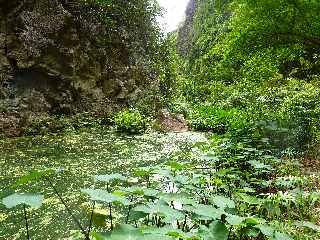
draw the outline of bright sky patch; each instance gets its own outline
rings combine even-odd
[[[164,8],[165,10],[163,17],[159,19],[159,21],[161,25],[164,32],[170,32],[176,30],[179,25],[184,19],[186,7],[189,1],[190,0],[158,0],[160,6]]]

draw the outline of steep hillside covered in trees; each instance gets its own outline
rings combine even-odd
[[[190,76],[198,82],[209,83],[216,81],[228,85],[245,81],[250,84],[262,84],[277,78],[279,84],[283,79],[294,78],[309,81],[319,76],[319,57],[320,41],[319,10],[320,6],[317,1],[309,1],[299,0],[289,1],[285,0],[279,1],[268,0],[264,1],[236,0],[232,1],[212,0],[205,1],[199,0],[195,12],[188,13],[186,25],[190,25],[189,17],[192,17],[192,25],[186,38],[184,34],[179,34],[178,42],[188,43],[190,47],[186,58],[189,64]],[[184,26],[179,32],[184,32]],[[195,5],[194,0],[189,3]]]
[[[299,148],[318,141],[320,128],[318,123],[320,98],[319,82],[320,72],[320,19],[319,15],[320,5],[319,1],[299,0],[267,0],[263,1],[239,0],[199,0],[191,1],[189,5],[196,6],[195,11],[187,11],[187,20],[178,33],[177,47],[184,62],[184,70],[187,80],[184,86],[183,91],[186,99],[193,102],[201,103],[206,102],[214,108],[229,112],[235,111],[244,117],[241,121],[237,116],[236,123],[246,126],[264,121],[270,128],[270,124],[281,129],[291,129],[286,138],[276,140],[284,146],[299,146]]]

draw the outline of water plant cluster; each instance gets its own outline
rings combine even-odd
[[[208,142],[199,142],[194,146],[203,152],[196,159],[189,161],[186,154],[181,153],[174,155],[172,159],[162,164],[133,169],[131,173],[125,176],[118,173],[106,175],[96,175],[91,178],[92,187],[80,188],[80,198],[86,211],[80,218],[74,214],[75,209],[71,208],[54,182],[55,174],[65,174],[59,170],[33,171],[19,179],[13,186],[15,188],[32,182],[38,184],[46,184],[57,196],[69,214],[69,219],[75,222],[76,231],[73,235],[73,239],[205,239],[210,240],[219,239],[318,239],[320,232],[318,224],[319,216],[320,193],[317,189],[320,177],[312,176],[303,176],[295,159],[287,153],[280,157],[272,154],[272,150],[265,139],[255,138],[228,138],[217,135]],[[41,194],[25,193],[15,193],[3,199],[3,204],[10,208],[22,205],[27,229],[28,229],[28,207],[39,207],[45,196]]]
[[[73,19],[86,24],[86,16],[92,16],[94,25],[87,27],[93,32],[98,31],[91,40],[97,44],[94,52],[106,68],[93,86],[100,86],[110,99],[110,112],[93,111],[66,116],[61,109],[35,119],[21,132],[34,138],[26,138],[28,143],[18,143],[12,154],[9,148],[3,150],[4,160],[0,158],[0,162],[18,169],[15,176],[10,176],[10,167],[0,178],[8,186],[0,196],[2,203],[0,208],[12,209],[12,224],[24,224],[24,230],[19,232],[21,238],[33,239],[33,237],[59,239],[66,236],[42,236],[41,227],[47,223],[56,224],[74,223],[68,230],[70,239],[101,240],[142,240],[146,239],[209,240],[320,240],[320,180],[319,176],[320,142],[320,60],[320,2],[315,0],[190,0],[186,20],[179,30],[164,37],[155,22],[160,11],[159,6],[154,0],[125,1],[93,0],[80,2],[80,15],[69,9]],[[176,153],[174,142],[165,146],[150,147],[149,143],[158,141],[151,138],[131,146],[130,141],[150,128],[161,110],[187,121],[190,130],[206,132],[208,140],[194,142],[192,148],[185,144]],[[37,212],[50,211],[61,215],[53,220],[34,222]],[[45,142],[45,150],[37,142],[39,132]],[[71,182],[69,188],[61,187],[61,179]],[[110,126],[117,131],[106,134],[104,126]],[[50,202],[61,209],[55,212],[50,209]],[[142,161],[150,156],[157,156],[154,161]],[[8,60],[18,66],[9,53]],[[82,133],[90,128],[89,137]],[[31,168],[36,158],[38,166]],[[75,132],[79,134],[74,138],[69,137]],[[29,151],[19,151],[29,146]]]

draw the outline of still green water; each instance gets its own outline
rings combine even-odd
[[[182,158],[186,160],[197,156],[196,149],[193,149],[193,143],[207,140],[202,133],[152,133],[134,136],[122,135],[106,130],[90,130],[79,133],[70,133],[62,135],[51,135],[8,139],[0,141],[1,152],[0,159],[0,199],[14,192],[9,186],[19,177],[34,169],[57,168],[63,168],[64,172],[52,180],[83,224],[87,225],[87,218],[81,206],[86,200],[80,193],[81,188],[93,187],[94,182],[91,176],[101,174],[120,173],[124,175],[130,174],[134,168],[142,166],[151,166],[175,158]],[[45,202],[40,209],[28,211],[29,219],[31,239],[69,239],[72,230],[76,228],[63,206],[59,201],[45,182],[35,183],[17,190],[21,192],[37,192],[45,195]],[[0,239],[26,239],[24,225],[24,221],[22,209],[8,210],[0,202]]]

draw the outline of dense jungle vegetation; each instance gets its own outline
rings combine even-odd
[[[165,239],[192,240],[320,240],[320,2],[316,0],[190,0],[186,13],[186,18],[177,31],[164,35],[159,28],[156,19],[162,13],[158,3],[150,0],[121,1],[109,0],[81,0],[70,13],[83,31],[83,39],[91,38],[90,43],[83,42],[98,59],[109,59],[99,67],[107,67],[109,75],[119,76],[118,64],[130,72],[123,77],[134,76],[135,82],[142,94],[129,100],[119,96],[130,92],[121,92],[112,103],[118,107],[99,115],[87,108],[84,112],[51,114],[33,119],[23,130],[23,137],[1,139],[2,155],[0,159],[1,202],[0,209],[0,239],[67,239],[122,240]],[[175,125],[185,123],[190,132],[178,133],[164,133]],[[60,1],[65,10],[71,6],[64,1]],[[111,85],[101,83],[107,90]],[[179,131],[186,130],[183,124]],[[72,91],[80,90],[73,86]]]

